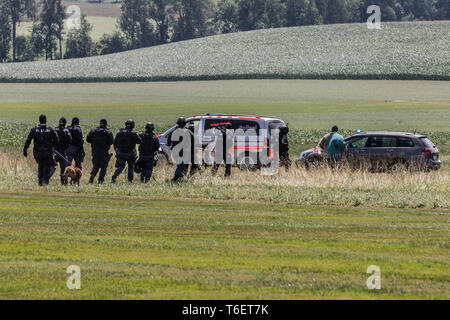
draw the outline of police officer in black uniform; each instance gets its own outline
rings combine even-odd
[[[98,182],[100,184],[104,182],[104,180],[109,162],[112,155],[109,152],[111,146],[114,142],[114,138],[112,133],[107,127],[107,120],[103,118],[100,121],[100,126],[96,128],[91,130],[87,136],[86,141],[91,144],[92,152],[92,159],[93,167],[90,176],[89,183],[93,183],[96,175],[100,171]]]
[[[125,128],[121,129],[117,134],[114,141],[114,148],[116,152],[116,169],[112,177],[112,182],[115,183],[117,178],[124,169],[126,164],[128,164],[128,181],[132,183],[134,176],[134,165],[136,161],[137,157],[136,150],[136,144],[141,144],[141,139],[137,133],[133,130],[135,126],[135,122],[131,119],[126,121]]]
[[[71,134],[72,138],[72,142],[69,147],[66,151],[67,159],[68,160],[67,165],[68,166],[72,165],[72,160],[75,160],[75,167],[82,169],[82,163],[84,159],[85,154],[84,149],[84,141],[83,137],[82,130],[79,125],[79,118],[75,117],[72,120],[72,124],[68,128]]]
[[[234,135],[232,131],[232,123],[228,123],[220,128],[220,135],[217,137],[219,144],[222,143],[222,158],[217,160],[222,160],[225,164],[225,177],[231,177],[231,152],[234,152],[233,145],[234,147]],[[212,169],[212,173],[214,176],[217,172],[221,162],[215,162]]]
[[[280,128],[279,145],[279,149],[280,167],[284,166],[287,171],[290,167],[292,162],[291,161],[289,157],[289,151],[288,134],[289,130],[288,126],[283,126]]]
[[[51,167],[53,163],[53,157],[54,149],[58,144],[58,137],[56,131],[51,127],[46,124],[46,116],[42,114],[39,118],[39,125],[31,129],[26,141],[23,152],[24,156],[27,157],[27,152],[32,140],[34,141],[33,154],[35,159],[38,164],[38,179],[39,185],[47,184],[49,183]]]
[[[141,182],[148,183],[152,175],[153,170],[155,153],[159,150],[160,145],[157,137],[154,133],[154,124],[150,122],[145,125],[145,131],[139,135],[142,141],[139,147],[139,160],[142,170],[140,176]]]
[[[191,166],[189,171],[189,175],[191,176],[198,172],[202,171],[201,170],[200,164],[196,163],[195,162],[195,152],[196,152],[194,144],[191,144],[192,148],[191,149]],[[190,124],[188,128],[189,132],[190,130],[194,136],[194,142],[195,140],[195,128],[194,124]]]
[[[178,141],[173,141],[172,136],[173,132],[169,135],[168,140],[168,146],[173,150],[178,144],[183,142],[183,136],[189,136],[191,141],[191,150],[189,160],[185,161],[183,155],[183,150],[181,150],[177,157],[180,157],[181,161],[177,163],[177,167],[174,176],[171,181],[176,182],[186,174],[188,170],[189,164],[191,161],[192,154],[194,147],[194,135],[190,130],[186,128],[187,121],[184,117],[180,117],[177,121],[177,128],[173,131],[178,130],[182,130],[181,135]]]
[[[61,117],[59,121],[59,125],[55,129],[58,136],[59,142],[55,149],[55,162],[51,169],[50,178],[56,170],[56,164],[59,164],[60,168],[60,174],[61,184],[64,185],[68,183],[64,176],[64,171],[66,167],[67,159],[66,150],[70,145],[72,141],[72,138],[69,130],[65,127],[67,122],[66,118]]]

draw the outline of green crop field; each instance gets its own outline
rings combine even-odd
[[[448,230],[450,221],[447,212],[437,210],[347,209],[239,202],[199,202],[133,197],[49,194],[45,192],[19,194],[0,193],[0,299],[52,299],[56,298],[77,299],[269,299],[332,298],[380,299],[405,298],[449,299],[450,287],[448,249]],[[381,268],[382,290],[371,290],[366,288],[367,268],[372,264]],[[68,290],[66,268],[70,265],[78,265],[81,270],[81,290]]]
[[[450,22],[414,22],[412,23],[384,23],[381,30],[369,30],[365,24],[324,25],[261,30],[221,35],[186,41],[103,56],[60,61],[7,64],[0,64],[0,82],[53,82],[110,81],[186,80],[260,78],[352,79],[397,79],[450,80]]]
[[[12,299],[24,298],[105,299],[312,299],[449,299],[450,189],[450,94],[448,82],[430,81],[382,81],[243,80],[239,81],[216,81],[149,83],[0,84],[0,297]],[[366,130],[402,130],[426,133],[439,147],[443,168],[436,172],[401,172],[393,174],[345,170],[337,172],[328,169],[308,171],[300,168],[268,177],[234,168],[231,179],[214,176],[207,170],[179,184],[166,183],[175,169],[170,166],[156,167],[151,185],[129,184],[122,176],[115,185],[108,183],[115,163],[110,163],[106,184],[87,185],[91,155],[88,147],[81,186],[61,188],[55,177],[47,187],[38,187],[36,181],[36,165],[31,156],[23,158],[22,147],[26,134],[41,113],[47,114],[50,124],[56,124],[59,117],[79,116],[85,133],[106,116],[114,132],[130,117],[136,120],[139,131],[148,120],[156,123],[158,134],[173,124],[180,115],[187,116],[206,112],[232,112],[273,115],[290,123],[290,148],[292,159],[302,150],[311,146],[335,123],[344,134],[352,134],[357,127]],[[367,269],[372,264],[381,268],[382,290],[370,290],[366,287]],[[66,269],[70,264],[81,267],[81,290],[68,290]]]

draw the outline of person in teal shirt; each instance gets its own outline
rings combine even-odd
[[[328,146],[327,152],[328,154],[328,160],[329,162],[332,166],[338,162],[342,157],[343,153],[345,153],[346,149],[346,144],[344,140],[343,136],[337,133],[339,127],[335,126],[334,126],[332,130],[332,132]]]

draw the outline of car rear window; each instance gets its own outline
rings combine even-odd
[[[435,147],[434,143],[430,141],[427,137],[424,137],[420,138],[420,140],[425,147],[428,148],[433,148]]]
[[[411,138],[401,137],[397,137],[397,147],[413,147],[414,145],[414,143],[412,139]]]

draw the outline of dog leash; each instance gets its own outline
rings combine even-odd
[[[55,153],[62,158],[67,162],[68,162],[68,159],[57,151],[58,150],[54,150]]]

